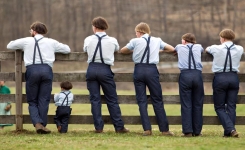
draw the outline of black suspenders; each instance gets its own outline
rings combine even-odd
[[[191,69],[191,57],[194,65],[194,69],[196,69],[196,65],[194,57],[192,50],[192,49],[194,45],[193,43],[193,46],[192,44],[190,48],[187,44],[187,46],[189,49],[189,60],[188,61],[189,65],[189,69]]]
[[[41,62],[42,65],[43,63],[43,62],[40,50],[38,43],[38,41],[41,41],[39,40],[43,39],[43,37],[38,40],[37,40],[34,36],[35,42],[34,50],[33,59],[33,64],[35,64],[35,59],[36,51],[36,47],[37,47],[40,58]]]
[[[150,45],[150,41],[151,35],[150,37],[149,35],[148,40],[144,37],[142,37],[146,40],[147,44],[144,52],[140,63],[144,63],[143,62],[145,56],[147,51],[147,62],[145,63],[149,64],[150,50],[149,43]]]
[[[227,53],[225,62],[223,72],[225,72],[227,64],[228,58],[229,56],[230,68],[230,72],[232,72],[232,63],[230,50],[232,46],[233,48],[234,44],[234,43],[229,47],[226,46],[228,45],[225,45],[227,49]]]
[[[68,106],[68,96],[70,93],[70,91],[67,95],[65,92],[60,92],[62,93],[66,95],[66,96],[63,101],[61,105],[62,107],[64,103],[67,98],[67,100],[66,106]]]
[[[101,37],[95,34],[98,38],[98,42],[93,56],[92,62],[94,62],[96,54],[99,48],[100,50],[100,57],[103,64],[104,62],[102,54],[102,49],[101,42],[102,38],[106,36],[106,35],[101,36]]]

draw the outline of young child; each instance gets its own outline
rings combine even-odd
[[[202,46],[199,44],[195,44],[196,40],[194,35],[190,33],[187,33],[182,36],[182,44],[178,44],[175,48],[178,55],[178,66],[180,70],[179,85],[179,90],[181,106],[182,127],[183,137],[200,136],[202,128],[203,122],[203,106],[204,92],[202,74],[201,53],[204,51]]]
[[[0,115],[11,115],[11,110],[10,112],[11,108],[11,103],[9,102],[5,102],[7,103],[0,103]],[[5,84],[5,81],[0,81],[0,94],[10,94],[10,91],[9,86],[8,88]],[[5,126],[12,126],[12,124],[0,124],[0,131],[2,128],[3,130]]]
[[[54,101],[56,106],[58,106],[56,112],[56,114],[54,118],[54,121],[57,127],[58,131],[58,132],[62,133],[66,133],[68,129],[68,124],[72,108],[71,110],[70,106],[72,103],[73,99],[73,95],[70,90],[73,87],[71,83],[67,81],[63,81],[65,82],[61,82],[60,87],[61,87],[61,91],[59,94],[55,94],[54,97]]]
[[[239,136],[235,128],[236,113],[236,109],[237,97],[239,89],[239,79],[237,74],[240,63],[241,56],[243,55],[244,51],[243,47],[234,44],[233,41],[235,38],[235,33],[230,29],[224,29],[219,33],[221,45],[214,45],[207,47],[205,51],[213,56],[213,60],[212,71],[215,72],[212,87],[213,85],[213,97],[215,110],[222,125],[224,129],[224,137],[237,137]]]
[[[150,95],[156,118],[160,131],[163,136],[174,136],[173,132],[169,131],[169,125],[165,110],[164,108],[161,85],[159,81],[159,73],[157,67],[158,62],[159,64],[159,52],[163,50],[166,52],[174,52],[174,47],[162,41],[162,39],[156,37],[150,36],[150,28],[147,23],[141,22],[135,28],[136,38],[131,39],[129,43],[124,47],[120,51],[120,53],[127,54],[133,53],[133,60],[135,64],[134,73],[134,82],[136,93],[136,98],[139,108],[143,129],[144,129],[143,136],[147,136],[152,135],[152,129],[150,121],[148,114],[147,109],[148,102],[146,92],[146,85],[150,91]]]

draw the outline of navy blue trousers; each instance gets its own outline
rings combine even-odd
[[[215,73],[213,81],[213,93],[214,107],[220,121],[224,129],[224,135],[226,136],[230,136],[231,131],[236,129],[235,128],[236,114],[236,109],[237,97],[239,89],[239,79],[237,73],[233,72],[228,72],[224,73]]]
[[[200,134],[202,129],[203,123],[203,108],[204,90],[203,85],[202,72],[198,70],[182,70],[179,77],[179,90],[181,106],[182,127],[182,131],[184,134],[191,133],[195,134],[196,135]]]
[[[100,86],[101,86],[105,97],[110,117],[114,126],[115,130],[120,130],[124,128],[124,123],[121,118],[121,111],[119,106],[118,101],[116,90],[116,85],[114,81],[114,74],[111,70],[110,66],[102,63],[89,63],[89,64],[86,75],[87,88],[88,88],[90,95],[90,101],[92,106],[91,111],[93,116],[94,124],[96,130],[102,130],[104,126],[104,122],[102,118],[101,109],[102,106],[101,101]]]
[[[49,106],[50,99],[51,95],[52,87],[53,74],[52,69],[49,65],[45,64],[34,64],[36,65],[31,65],[26,67],[27,69],[25,74],[26,86],[26,91],[27,101],[29,105],[28,107],[32,122],[35,127],[35,124],[40,123],[44,126],[48,125],[47,124],[47,117]]]
[[[71,110],[70,106],[58,106],[56,112],[56,114],[54,118],[54,122],[58,128],[58,126],[61,126],[61,131],[59,132],[63,133],[66,133],[68,129],[68,125],[71,112],[72,108]]]
[[[152,103],[156,118],[159,128],[160,131],[163,132],[169,131],[169,124],[166,115],[163,103],[162,90],[161,85],[159,81],[159,73],[157,68],[155,64],[136,64],[134,70],[134,82],[136,94],[136,97],[139,108],[142,124],[144,131],[148,130],[152,130],[147,108],[148,108],[148,102],[146,92],[146,86],[147,86],[149,90]]]

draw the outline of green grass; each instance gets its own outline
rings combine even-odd
[[[89,150],[93,149],[112,150],[116,149],[121,150],[136,150],[149,149],[153,150],[164,149],[183,150],[181,149],[196,150],[224,150],[233,149],[240,150],[244,149],[244,139],[245,128],[242,126],[237,126],[237,129],[240,133],[240,138],[221,138],[222,130],[222,126],[203,126],[203,136],[201,137],[186,138],[180,137],[181,133],[181,126],[179,125],[170,126],[170,129],[175,133],[175,137],[162,137],[158,131],[157,126],[153,126],[153,135],[148,137],[143,137],[141,134],[142,130],[140,125],[127,125],[127,127],[131,129],[131,132],[127,134],[116,134],[113,130],[112,125],[106,125],[104,134],[97,134],[93,133],[93,125],[70,125],[69,130],[67,134],[61,134],[57,133],[53,125],[47,125],[54,131],[48,135],[40,135],[36,134],[33,128],[29,125],[23,126],[29,130],[20,133],[12,131],[11,127],[3,131],[0,131],[1,142],[1,149],[7,150],[18,149],[22,150],[43,149],[51,149],[74,150],[85,149]]]
[[[141,125],[124,125],[132,131],[127,134],[116,134],[114,131],[113,125],[105,125],[103,134],[97,134],[93,133],[94,128],[93,125],[87,125],[83,124],[79,125],[71,124],[69,127],[68,133],[64,134],[59,134],[54,124],[48,124],[48,128],[53,132],[48,135],[37,135],[34,128],[31,124],[24,124],[25,131],[21,132],[15,132],[15,126],[6,127],[4,130],[0,131],[0,149],[7,150],[17,149],[22,150],[43,149],[48,150],[52,149],[73,150],[78,150],[82,149],[89,150],[93,149],[106,150],[110,149],[125,150],[125,149],[130,150],[157,150],[161,149],[180,150],[184,149],[193,150],[213,150],[244,149],[245,143],[245,125],[240,125],[236,126],[237,130],[239,133],[240,138],[222,138],[223,130],[222,126],[218,125],[204,125],[202,130],[203,136],[201,137],[185,138],[181,137],[181,125],[170,125],[170,130],[175,133],[175,137],[161,137],[158,126],[154,125],[152,127],[153,131],[153,135],[148,137],[144,137],[141,135],[143,130]],[[91,110],[90,104],[73,104],[72,107],[73,108],[72,115],[91,115],[90,108]],[[120,104],[123,116],[132,115],[139,115],[138,106],[136,105],[130,105]],[[180,105],[165,105],[165,109],[168,116],[173,116],[180,115]],[[216,116],[214,111],[213,104],[204,104],[204,116]],[[237,105],[237,116],[244,116],[245,112],[244,105]],[[75,94],[88,94],[87,90],[74,89],[71,91]],[[56,108],[53,103],[50,104],[49,113],[51,115],[55,114]],[[106,105],[102,105],[102,111],[103,115],[109,115]],[[29,114],[27,104],[23,104],[23,114]],[[118,91],[118,94],[134,94],[133,92],[127,91]],[[149,115],[154,115],[153,109],[151,105],[149,105]],[[55,93],[59,92],[60,88],[54,88],[52,93]],[[15,106],[13,104],[12,113],[15,114]]]

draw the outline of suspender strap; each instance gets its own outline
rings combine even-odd
[[[227,49],[227,53],[225,62],[223,72],[225,72],[227,64],[228,57],[229,57],[230,67],[230,72],[232,72],[232,63],[230,50],[232,46],[233,48],[234,44],[234,43],[229,47],[226,46],[228,45],[225,45]]]
[[[66,106],[68,106],[68,96],[70,93],[70,91],[67,95],[65,92],[60,92],[62,93],[66,95],[66,96],[63,101],[61,105],[62,107],[63,105],[63,104],[67,98],[67,100]]]
[[[96,34],[94,34],[98,37],[98,41],[93,57],[92,62],[94,62],[96,54],[99,48],[100,50],[100,57],[103,64],[104,62],[102,54],[102,49],[101,42],[102,38],[106,36],[106,35],[101,36],[101,37]]]
[[[33,59],[33,64],[35,64],[36,48],[37,47],[38,48],[39,56],[40,56],[41,64],[43,64],[43,62],[40,50],[38,43],[38,41],[41,41],[39,40],[43,39],[43,37],[38,40],[37,40],[34,36],[35,42],[34,50]]]
[[[142,37],[146,40],[147,44],[144,52],[140,63],[144,63],[143,62],[145,56],[147,51],[147,62],[145,63],[149,64],[150,50],[149,43],[150,45],[150,41],[151,35],[150,37],[149,35],[148,40],[144,37]]]
[[[190,48],[187,44],[187,46],[189,49],[189,60],[188,61],[189,65],[189,69],[191,69],[191,57],[194,65],[194,69],[196,69],[196,65],[194,57],[192,50],[192,49],[194,45],[193,43],[193,46],[192,44]]]

